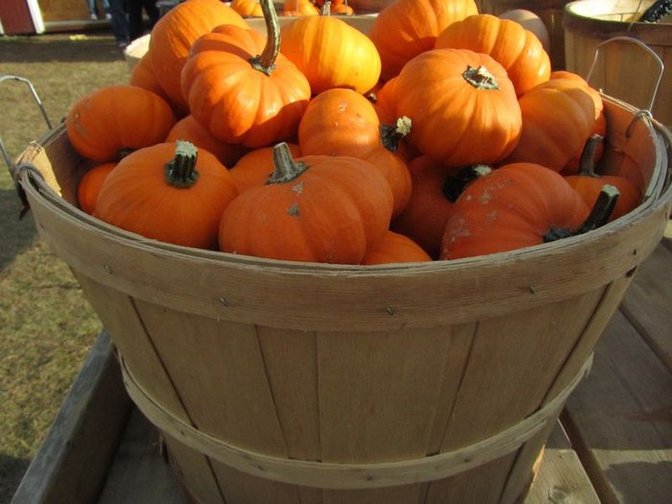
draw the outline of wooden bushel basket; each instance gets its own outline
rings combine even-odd
[[[71,149],[62,126],[24,152],[15,171],[41,236],[70,267],[119,350],[127,389],[141,411],[163,432],[172,462],[187,491],[199,503],[383,503],[512,503],[523,499],[532,479],[534,465],[567,397],[587,370],[594,345],[619,304],[636,268],[660,242],[672,205],[669,131],[622,103],[605,96],[609,133],[604,163],[632,163],[648,183],[645,200],[635,211],[593,232],[536,247],[464,260],[367,267],[276,261],[169,245],[128,233],[84,214],[74,204],[75,187],[88,165]]]

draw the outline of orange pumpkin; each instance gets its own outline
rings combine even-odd
[[[582,155],[578,174],[567,176],[566,179],[569,183],[581,196],[589,207],[593,206],[596,202],[604,185],[609,184],[618,188],[619,196],[610,217],[610,220],[618,218],[630,212],[640,203],[642,195],[638,186],[625,177],[613,175],[598,175],[595,170],[595,162],[597,147],[602,145],[602,138],[598,135],[593,135],[587,142]]]
[[[442,238],[446,222],[450,215],[455,202],[468,183],[476,178],[489,173],[490,168],[483,165],[465,168],[443,166],[427,156],[421,156],[408,163],[412,181],[412,192],[407,204],[401,213],[393,221],[390,228],[407,236],[420,246],[433,258],[439,258]]]
[[[376,47],[366,35],[337,17],[330,16],[328,12],[319,16],[305,16],[296,18],[283,27],[281,33],[281,51],[308,78],[314,96],[330,88],[341,87],[353,89],[362,95],[376,84],[380,76],[381,63]]]
[[[185,246],[208,249],[217,248],[219,221],[224,210],[238,193],[227,169],[211,154],[203,150],[199,151],[189,142],[157,144],[137,151],[124,158],[107,177],[100,192],[94,215],[104,221],[121,228],[153,239]]]
[[[274,169],[273,164],[273,147],[263,147],[253,150],[242,156],[230,171],[239,193],[240,193],[252,187],[263,186],[266,182],[273,174]],[[292,157],[296,158],[301,156],[301,152],[298,144],[288,143],[288,148]]]
[[[389,225],[393,204],[391,190],[382,175],[365,161],[350,157],[328,156],[306,156],[293,160],[285,143],[274,146],[274,175],[265,186],[254,187],[240,194],[223,213],[220,228],[220,247],[223,251],[275,259],[348,264],[359,264],[367,252],[378,245]]]
[[[373,265],[397,263],[422,262],[427,262],[432,260],[430,256],[417,244],[410,238],[401,234],[388,230],[384,234],[382,239],[378,246],[368,252],[363,259],[361,264],[366,265]]]
[[[522,126],[521,112],[514,88],[503,67],[488,55],[462,49],[435,49],[419,55],[406,64],[397,78],[392,91],[396,117],[409,117],[413,126],[407,139],[421,152],[448,166],[466,166],[474,164],[494,164],[509,154],[517,144]]]
[[[284,16],[318,16],[320,12],[318,8],[309,0],[285,0],[281,14]]]
[[[182,71],[183,94],[187,98],[192,115],[217,138],[227,143],[241,143],[250,148],[267,146],[277,141],[294,138],[300,120],[311,96],[310,86],[305,76],[289,60],[279,53],[279,28],[277,16],[270,0],[261,0],[270,34],[267,38],[256,31],[232,25],[221,26],[196,41],[192,47],[192,54]]]
[[[580,196],[560,174],[541,165],[529,163],[515,163],[498,168],[491,173],[472,182],[459,197],[447,222],[442,240],[441,259],[454,259],[507,251],[540,244],[556,239],[579,228],[589,216],[589,208]]]
[[[398,215],[406,205],[411,193],[411,180],[409,171],[402,157],[391,153],[397,150],[401,138],[406,134],[408,125],[402,121],[399,128],[388,128],[380,124],[375,108],[363,95],[348,89],[335,88],[323,92],[310,102],[299,125],[298,136],[299,144],[304,155],[323,155],[352,156],[367,160],[379,169],[390,183],[395,198],[394,215]]]
[[[414,57],[433,48],[436,38],[447,26],[468,16],[478,14],[478,10],[474,0],[398,0],[379,12],[372,24],[368,35],[378,50],[382,62],[381,78],[386,81],[399,74],[403,66]]]
[[[537,86],[520,97],[519,102],[523,119],[523,126],[519,142],[504,162],[528,162],[541,164],[558,172],[568,165],[572,159],[579,157],[587,140],[596,129],[596,121],[603,109],[601,98],[584,80],[565,73],[559,73],[547,81]]]
[[[166,142],[175,142],[179,140],[189,141],[200,149],[204,149],[213,154],[227,169],[231,167],[249,150],[240,144],[231,144],[223,142],[216,138],[191,115],[188,115],[175,123],[164,140]]]
[[[81,209],[88,214],[93,214],[95,209],[99,193],[106,178],[116,165],[116,163],[104,163],[93,167],[85,173],[78,184],[77,195],[78,204]]]
[[[243,17],[262,17],[263,15],[262,9],[259,0],[232,0],[230,6],[231,8]]]
[[[152,92],[160,96],[170,103],[170,102],[153,72],[149,53],[145,53],[136,64],[131,73],[129,84],[140,87]]]
[[[130,85],[117,85],[100,88],[81,98],[71,106],[65,118],[65,122],[68,139],[77,152],[86,158],[100,162],[115,161],[130,151],[162,142],[174,124],[176,119],[169,104],[159,96],[143,88]]]
[[[153,27],[151,34],[148,51],[154,74],[157,80],[172,103],[185,114],[188,110],[188,105],[182,93],[180,82],[182,68],[186,62],[192,44],[199,37],[208,33],[217,26],[225,24],[231,24],[243,28],[248,28],[246,21],[235,11],[229,6],[218,0],[190,0],[178,4],[163,15]]]
[[[502,19],[489,14],[477,14],[453,23],[441,32],[436,39],[434,48],[455,48],[468,49],[476,52],[488,54],[504,67],[518,94],[518,96],[550,78],[551,70],[551,61],[538,38],[532,33],[514,21]]]

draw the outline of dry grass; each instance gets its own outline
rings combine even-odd
[[[0,437],[0,502],[8,502],[49,427],[101,326],[66,265],[50,252],[36,234],[30,214],[22,220],[17,220],[20,207],[8,169],[2,168],[0,172],[0,314]],[[33,83],[53,123],[58,123],[75,100],[100,86],[127,82],[128,68],[111,35],[103,33],[92,35],[54,35],[31,37],[0,37],[0,75],[9,74],[27,78]],[[5,81],[0,84],[0,134],[11,156],[17,155],[29,141],[36,139],[48,129],[25,85],[14,81]]]

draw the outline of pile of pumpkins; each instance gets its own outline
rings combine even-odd
[[[631,211],[641,200],[643,185],[639,171],[624,164],[596,174],[607,126],[601,96],[576,74],[553,70],[539,37],[512,20],[479,13],[473,0],[395,0],[373,18],[367,34],[352,27],[342,16],[330,14],[331,3],[318,0],[311,16],[285,5],[283,13],[295,15],[281,26],[271,0],[223,3],[218,0],[186,0],[167,12],[152,29],[149,48],[134,69],[129,84],[101,88],[75,102],[64,121],[71,145],[93,165],[79,182],[79,208],[104,221],[145,237],[180,245],[281,260],[364,265],[449,260],[518,249],[582,233]],[[254,30],[237,10],[242,3],[261,8],[267,35]]]

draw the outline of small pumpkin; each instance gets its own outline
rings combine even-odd
[[[281,14],[288,17],[295,16],[318,16],[320,12],[318,8],[313,4],[311,0],[285,0]]]
[[[237,195],[237,190],[229,172],[213,155],[204,150],[199,151],[192,143],[180,141],[176,143],[162,143],[141,149],[125,157],[106,178],[99,195],[94,216],[117,227],[139,234],[145,237],[179,245],[207,249],[217,249],[219,221],[224,210]]]
[[[374,265],[398,263],[423,262],[427,262],[432,260],[430,256],[416,243],[410,238],[405,235],[389,230],[384,233],[382,240],[378,245],[367,253],[362,261],[361,265]]]
[[[547,27],[543,20],[535,13],[526,9],[512,9],[503,12],[497,16],[501,19],[506,19],[514,21],[521,25],[522,27],[531,32],[540,40],[545,51],[550,54],[551,46],[551,38]]]
[[[381,63],[379,54],[372,41],[363,33],[336,16],[331,16],[328,1],[319,16],[305,16],[296,18],[284,26],[281,33],[281,52],[307,77],[314,95],[331,88],[340,87],[349,88],[363,94],[376,84],[380,76]]]
[[[152,28],[148,51],[154,75],[173,105],[185,115],[188,111],[188,106],[182,91],[180,82],[182,69],[187,59],[191,46],[196,39],[203,35],[208,33],[217,26],[225,24],[231,24],[243,28],[248,28],[247,22],[234,10],[228,5],[218,0],[191,0],[179,3],[163,15]]]
[[[588,206],[592,207],[597,200],[604,185],[609,184],[615,186],[618,190],[620,195],[610,217],[611,221],[630,212],[640,203],[642,195],[638,186],[625,177],[613,175],[597,175],[595,168],[595,163],[597,148],[602,145],[602,137],[594,134],[586,143],[580,162],[579,174],[567,176],[566,179],[569,183],[581,196]]]
[[[444,166],[427,156],[421,156],[412,160],[408,165],[412,181],[412,192],[407,204],[401,213],[395,217],[391,225],[391,229],[407,236],[420,246],[433,258],[438,258],[440,254],[442,237],[444,232],[445,225],[452,212],[454,204],[466,186],[474,180],[489,173],[492,169],[484,165],[477,165],[465,168]]]
[[[66,130],[69,141],[77,152],[84,157],[98,162],[117,161],[128,152],[162,142],[176,121],[175,116],[169,104],[159,96],[141,87],[129,85],[117,85],[100,88],[76,101],[70,108],[65,119]]]
[[[272,175],[274,170],[273,161],[273,147],[268,146],[252,150],[240,158],[230,171],[239,193],[240,193],[252,187],[263,186]],[[295,158],[301,157],[301,151],[298,145],[293,143],[287,143],[291,156]]]
[[[380,124],[376,110],[367,98],[353,90],[340,88],[334,88],[323,92],[310,102],[299,125],[298,134],[299,144],[304,155],[323,155],[352,156],[369,161],[383,173],[390,184],[395,198],[394,215],[398,215],[407,204],[411,193],[411,177],[403,156],[404,149],[399,146],[410,127],[408,122],[401,121],[399,125],[390,127]],[[393,154],[399,150],[401,155]]]
[[[489,14],[477,14],[452,23],[438,35],[434,48],[455,48],[468,49],[476,52],[488,54],[503,66],[519,95],[548,80],[551,73],[551,62],[549,56],[536,36],[514,21],[499,18]]]
[[[584,145],[596,128],[596,122],[603,108],[601,98],[584,80],[577,76],[560,73],[524,94],[519,99],[520,108],[522,113],[522,130],[519,141],[504,163],[525,162],[541,164],[558,172],[564,169],[572,159],[580,157]]]
[[[285,143],[274,146],[274,175],[264,186],[254,187],[240,194],[223,213],[220,226],[219,243],[222,251],[274,259],[344,264],[359,264],[368,252],[379,244],[389,226],[393,201],[391,190],[382,175],[365,161],[353,157],[337,156],[306,156],[293,160]]]
[[[259,0],[232,0],[230,6],[231,8],[243,17],[263,17],[263,12]]]
[[[200,149],[205,149],[216,157],[227,168],[231,167],[249,150],[240,144],[232,144],[221,141],[212,135],[208,129],[204,127],[190,114],[179,120],[175,124],[168,133],[164,141],[167,142],[175,142],[179,140],[189,141]]]
[[[403,66],[414,57],[433,48],[436,38],[447,26],[468,16],[478,14],[478,10],[474,0],[398,0],[379,12],[372,24],[368,35],[378,50],[381,60],[381,78],[386,81],[399,74]]]
[[[270,0],[261,0],[269,33],[267,38],[253,29],[244,29],[234,25],[222,25],[195,41],[191,49],[192,55],[184,66],[182,73],[183,94],[187,98],[192,115],[217,138],[228,143],[241,143],[250,148],[267,146],[277,141],[294,138],[300,120],[311,96],[310,86],[305,76],[289,60],[279,53],[280,41],[280,30],[276,13]]]
[[[77,199],[80,209],[90,215],[94,213],[98,197],[103,184],[110,172],[113,170],[117,163],[104,163],[95,166],[85,173],[79,182],[77,190]]]
[[[560,174],[541,165],[530,163],[514,163],[498,168],[488,175],[476,180],[468,186],[455,203],[452,214],[447,221],[442,242],[441,259],[454,259],[508,251],[536,245],[585,232],[605,223],[619,194],[612,186],[607,186],[604,195],[591,211],[582,198]]]
[[[506,156],[516,147],[522,128],[522,116],[515,90],[504,68],[490,56],[464,49],[434,49],[420,54],[406,64],[394,83],[392,100],[395,104],[395,116],[411,118],[412,128],[407,140],[421,152],[448,166],[466,166],[474,164],[495,164]]]
[[[170,104],[170,101],[163,90],[153,71],[150,58],[149,53],[145,53],[136,64],[131,73],[129,84],[143,88],[156,94],[163,98]]]

